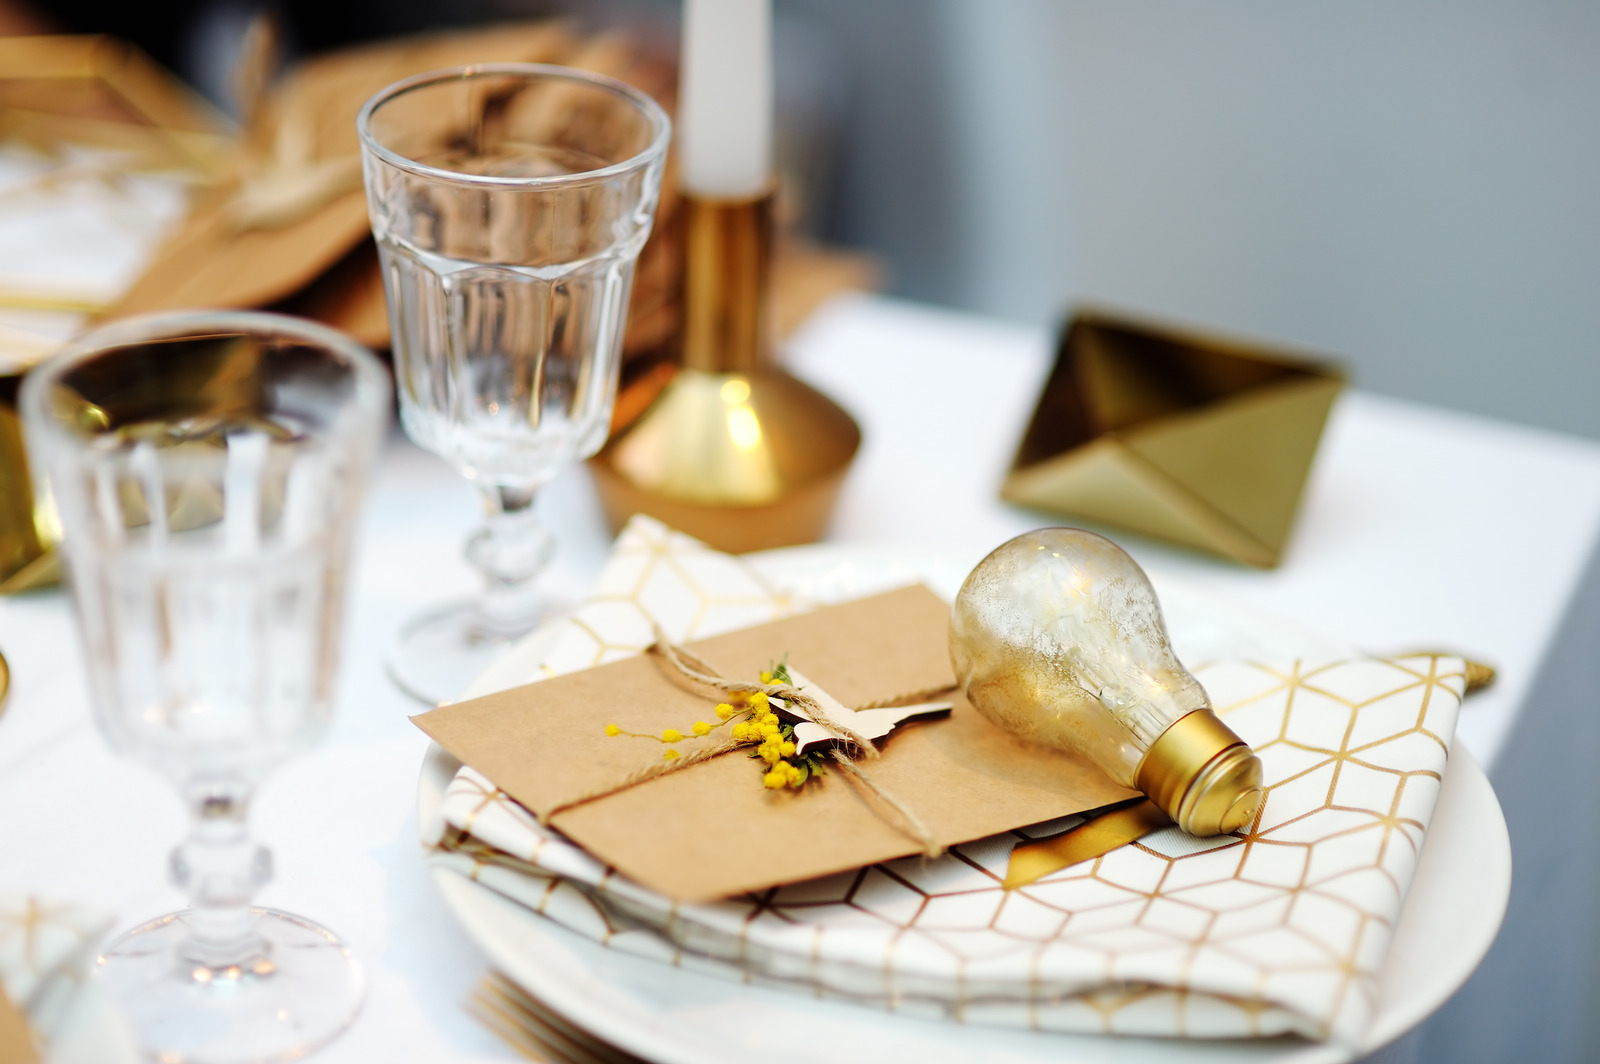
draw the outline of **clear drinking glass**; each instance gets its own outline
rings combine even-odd
[[[247,835],[246,815],[253,792],[272,767],[320,738],[332,712],[349,541],[359,501],[387,413],[390,385],[382,367],[367,351],[332,330],[275,314],[196,313],[136,318],[93,332],[27,375],[19,400],[39,494],[55,501],[99,725],[114,748],[155,768],[176,786],[192,815],[189,837],[171,853],[171,875],[193,907],[152,920],[115,940],[100,959],[98,975],[136,1028],[149,1059],[184,1063],[294,1060],[341,1031],[354,1016],[364,991],[360,966],[335,934],[300,917],[250,905],[255,891],[270,877],[270,855]]]
[[[403,427],[414,442],[446,459],[482,490],[488,521],[467,543],[467,557],[486,578],[484,595],[428,612],[403,624],[390,658],[390,673],[404,690],[430,703],[454,697],[509,644],[543,619],[533,581],[549,561],[553,545],[533,511],[536,492],[567,464],[595,454],[608,434],[634,265],[651,228],[670,131],[669,118],[651,99],[621,82],[580,71],[528,63],[465,67],[426,74],[389,86],[366,103],[358,119],[370,215],[382,261]]]

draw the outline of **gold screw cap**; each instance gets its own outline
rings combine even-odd
[[[1259,758],[1211,709],[1202,709],[1186,714],[1160,735],[1147,752],[1137,771],[1136,784],[1184,830],[1199,837],[1229,834],[1247,826],[1254,819],[1264,799],[1263,772]]]

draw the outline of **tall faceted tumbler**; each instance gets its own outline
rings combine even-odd
[[[553,552],[551,539],[534,514],[535,495],[562,467],[596,453],[609,431],[634,266],[652,225],[671,126],[665,113],[648,97],[621,82],[580,71],[529,63],[465,67],[426,74],[392,85],[369,100],[358,118],[371,220],[382,262],[403,428],[415,443],[445,459],[481,489],[487,519],[467,545],[467,558],[483,573],[486,590],[475,598],[438,607],[402,624],[388,662],[392,678],[411,695],[432,703],[456,697],[497,656],[546,617],[534,582]]]
[[[170,872],[191,908],[149,920],[108,945],[96,975],[135,1029],[147,1059],[195,1064],[297,1060],[351,1022],[363,996],[363,975],[350,949],[330,931],[304,918],[253,905],[253,895],[270,877],[270,854],[251,840],[245,823],[253,793],[273,768],[322,736],[333,710],[349,546],[359,504],[390,404],[388,376],[373,355],[331,329],[274,314],[195,313],[131,319],[87,334],[26,376],[20,400],[35,479],[58,513],[96,717],[112,748],[157,770],[175,787],[190,812],[190,835],[172,854]]]

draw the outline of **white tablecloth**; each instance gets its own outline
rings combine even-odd
[[[1463,709],[1459,731],[1499,788],[1511,828],[1518,873],[1506,930],[1475,982],[1412,1042],[1433,1059],[1505,1059],[1495,1048],[1514,1045],[1525,1059],[1559,1060],[1586,1045],[1587,987],[1600,887],[1600,810],[1581,772],[1600,751],[1600,717],[1587,704],[1597,669],[1587,651],[1600,636],[1600,577],[1588,571],[1600,529],[1600,447],[1576,440],[1353,392],[1335,409],[1291,549],[1280,570],[1261,572],[1119,536],[1140,561],[1297,624],[1380,651],[1455,647],[1501,666],[1500,683]],[[455,1062],[517,1059],[460,1009],[486,964],[443,907],[419,855],[413,797],[425,740],[406,720],[417,709],[383,678],[380,651],[396,620],[420,606],[474,587],[459,549],[479,513],[473,490],[439,462],[396,437],[383,455],[358,543],[339,717],[324,746],[281,770],[262,791],[253,818],[258,837],[275,851],[277,878],[259,900],[321,921],[348,939],[369,968],[370,994],[356,1026],[314,1060]],[[1008,536],[1051,520],[999,504],[994,494],[1049,364],[1051,339],[1041,331],[865,296],[833,303],[796,338],[790,366],[841,400],[862,422],[867,436],[830,533],[836,541],[929,543],[972,563]],[[162,780],[110,754],[94,729],[65,597],[53,592],[0,601],[0,644],[14,668],[13,699],[0,724],[0,890],[31,890],[116,911],[120,927],[183,905],[164,878],[165,854],[185,830],[181,806]],[[549,488],[540,504],[561,545],[549,589],[575,599],[602,561],[609,539],[585,472],[572,469]],[[334,823],[310,799],[311,781],[339,780],[348,812]],[[1585,848],[1558,850],[1557,838],[1597,840]]]

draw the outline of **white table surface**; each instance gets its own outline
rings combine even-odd
[[[1157,573],[1173,573],[1238,602],[1377,651],[1452,647],[1500,666],[1500,681],[1464,709],[1460,734],[1491,775],[1591,559],[1600,527],[1600,445],[1354,392],[1335,407],[1291,548],[1278,571],[1260,572],[1121,535],[1118,539]],[[275,852],[276,876],[259,901],[324,922],[351,942],[368,968],[370,995],[354,1028],[314,1058],[320,1061],[507,1061],[517,1059],[460,1008],[487,964],[445,911],[421,859],[412,808],[425,739],[406,719],[420,708],[390,687],[381,670],[381,649],[395,623],[413,609],[474,587],[459,550],[478,515],[473,490],[443,465],[396,436],[383,454],[357,545],[340,710],[326,743],[269,779],[253,811],[256,834]],[[1041,331],[878,298],[849,297],[826,307],[795,339],[788,364],[850,408],[863,423],[866,437],[830,533],[835,541],[931,544],[972,563],[1007,537],[1052,520],[998,503],[995,491],[1050,363],[1050,338]],[[13,666],[13,699],[0,721],[0,889],[102,905],[124,926],[183,905],[165,879],[165,854],[185,830],[182,807],[162,780],[110,754],[93,726],[68,606],[61,592],[0,599],[0,645]],[[602,562],[609,540],[586,473],[572,469],[549,488],[540,504],[562,548],[549,588],[575,599]],[[336,818],[320,802],[332,784],[343,806]]]

